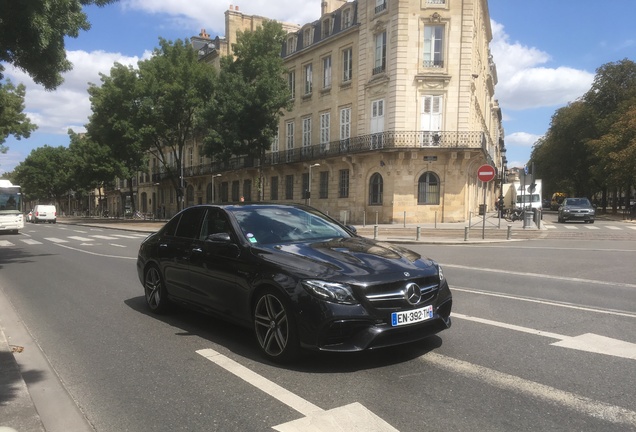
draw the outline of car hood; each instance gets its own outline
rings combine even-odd
[[[333,279],[345,279],[354,278],[359,281],[377,279],[378,275],[402,274],[407,273],[411,276],[419,276],[436,274],[438,270],[436,264],[431,260],[422,256],[411,250],[386,243],[360,237],[344,238],[323,241],[268,245],[255,247],[253,252],[261,256],[264,260],[293,272],[303,277],[319,277]]]

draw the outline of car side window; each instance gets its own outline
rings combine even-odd
[[[200,230],[201,221],[203,217],[205,209],[203,208],[191,208],[183,212],[179,221],[175,235],[177,237],[194,239],[198,237]]]
[[[167,222],[164,226],[163,231],[163,235],[170,236],[174,236],[180,219],[180,217],[176,217]]]
[[[207,212],[204,220],[202,226],[199,238],[204,241],[209,235],[219,233],[227,233],[232,235],[231,227],[229,221],[225,215],[220,211],[216,209],[212,209]]]

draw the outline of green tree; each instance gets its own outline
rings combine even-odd
[[[534,146],[531,156],[531,160],[535,165],[537,179],[541,178],[547,183],[546,190],[552,192],[561,191],[578,196],[591,196],[598,188],[593,173],[594,158],[586,145],[587,141],[596,134],[594,114],[586,103],[578,101],[557,110],[553,116],[549,129],[543,138]]]
[[[233,47],[234,57],[228,56],[221,59],[221,67],[218,86],[213,103],[209,104],[201,120],[209,129],[205,141],[205,154],[225,161],[234,155],[244,155],[254,157],[262,157],[269,148],[277,132],[279,119],[285,109],[291,108],[291,96],[285,76],[286,71],[280,53],[285,34],[280,23],[268,21],[253,31],[238,32],[237,42]]]
[[[119,162],[114,159],[110,147],[98,144],[91,140],[88,136],[77,134],[69,130],[70,143],[69,147],[72,170],[71,175],[71,180],[76,190],[81,189],[85,190],[89,192],[93,190],[112,183],[121,170]]]
[[[29,198],[44,201],[53,201],[58,205],[62,198],[66,196],[68,190],[72,188],[71,177],[72,168],[69,156],[69,149],[63,146],[55,147],[46,145],[33,150],[26,159],[17,166],[15,170],[14,177],[16,181],[22,188]]]
[[[141,142],[156,156],[176,191],[179,202],[183,205],[183,161],[186,142],[201,133],[197,128],[197,118],[204,107],[211,101],[215,85],[215,70],[204,63],[198,62],[198,54],[189,44],[179,40],[172,42],[160,38],[160,47],[155,49],[152,57],[139,63],[139,107],[138,114]]]
[[[115,63],[109,75],[100,74],[101,86],[90,84],[88,91],[91,104],[92,113],[86,126],[89,141],[103,148],[96,153],[103,156],[109,160],[106,164],[106,171],[112,171],[113,177],[120,177],[128,180],[133,213],[135,210],[135,201],[133,197],[133,179],[139,171],[145,170],[147,166],[146,159],[147,146],[144,146],[143,137],[140,131],[145,128],[140,113],[140,107],[142,96],[139,90],[139,78],[136,70],[131,67]]]
[[[31,123],[29,119],[23,111],[25,107],[24,100],[26,93],[26,89],[24,85],[20,83],[16,88],[9,79],[4,84],[0,84],[0,153],[5,153],[9,149],[3,145],[9,135],[13,135],[16,139],[29,138],[31,132],[38,128],[37,126]]]
[[[77,38],[80,30],[88,31],[91,27],[86,15],[82,10],[82,6],[91,5],[103,6],[117,0],[4,0],[0,0],[0,62],[9,63],[29,74],[35,82],[41,84],[48,90],[53,90],[63,82],[62,73],[71,69],[72,65],[66,56],[65,37]],[[0,63],[0,80],[2,80],[4,68]]]
[[[584,98],[598,118],[597,125],[598,133],[590,139],[588,145],[592,154],[596,157],[597,162],[594,169],[598,177],[603,177],[603,207],[606,207],[606,198],[609,192],[614,196],[613,205],[614,211],[617,211],[618,197],[620,189],[630,192],[635,183],[633,156],[633,142],[635,133],[633,119],[634,102],[636,104],[636,63],[627,59],[606,64],[598,68],[592,87],[586,94]]]

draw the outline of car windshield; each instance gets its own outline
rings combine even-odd
[[[568,198],[566,202],[567,207],[568,206],[577,207],[591,207],[591,205],[588,199],[586,198]]]
[[[237,220],[243,234],[248,241],[253,244],[268,244],[284,242],[310,241],[322,239],[343,238],[348,238],[352,235],[337,224],[317,212],[310,212],[303,209],[292,207],[265,206],[251,206],[247,205],[234,208],[230,210]]]

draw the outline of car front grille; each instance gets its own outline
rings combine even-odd
[[[403,308],[406,306],[413,306],[422,305],[427,303],[436,296],[439,289],[439,280],[437,275],[413,280],[394,282],[389,284],[385,284],[370,286],[365,289],[364,296],[375,309],[390,309]],[[421,299],[416,305],[409,304],[406,298],[406,285],[411,282],[415,283],[420,287]]]

